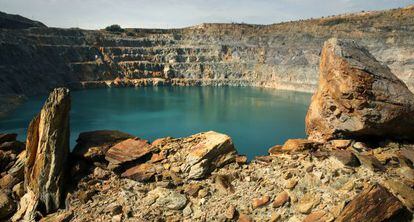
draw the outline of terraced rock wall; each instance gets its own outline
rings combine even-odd
[[[349,38],[357,40],[367,47],[376,58],[390,66],[393,72],[414,91],[414,7],[377,12],[370,12],[337,16],[333,17],[268,25],[226,24],[207,24],[181,29],[127,29],[121,33],[112,33],[101,30],[89,30],[36,27],[25,29],[0,29],[0,95],[32,95],[46,92],[57,86],[68,86],[72,88],[116,86],[134,86],[167,84],[176,85],[225,85],[269,87],[302,91],[313,91],[317,83],[320,52],[323,42],[330,37]]]

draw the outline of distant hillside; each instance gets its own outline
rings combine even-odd
[[[46,27],[45,25],[40,22],[31,20],[26,18],[19,15],[15,15],[9,14],[2,12],[0,12],[0,29],[24,29],[32,27]]]
[[[353,39],[366,46],[377,59],[385,64],[413,90],[414,84],[414,6],[383,11],[356,13],[323,18],[280,23],[271,25],[227,24],[204,24],[181,29],[126,29],[120,32],[113,32],[102,30],[89,30],[49,28],[40,23],[29,20],[19,16],[13,16],[2,13],[0,39],[0,95],[33,95],[46,92],[57,86],[68,86],[72,88],[156,85],[160,84],[179,85],[221,85],[254,86],[305,91],[311,92],[316,88],[320,53],[323,42],[330,37]],[[32,27],[29,29],[20,29],[23,27]]]

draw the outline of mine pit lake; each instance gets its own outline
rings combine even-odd
[[[200,132],[212,130],[227,134],[232,138],[236,148],[240,154],[247,155],[250,159],[258,155],[266,155],[269,147],[278,144],[283,144],[287,138],[305,138],[305,117],[312,94],[298,92],[248,87],[144,87],[142,88],[126,88],[92,89],[71,92],[72,99],[71,120],[71,148],[75,146],[77,138],[80,132],[105,129],[119,130],[150,141],[163,137],[185,137]],[[28,124],[35,114],[39,112],[47,96],[47,95],[30,98],[6,117],[0,119],[0,132],[14,132],[19,134],[19,139],[24,141]]]

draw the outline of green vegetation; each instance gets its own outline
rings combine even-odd
[[[119,33],[124,32],[124,28],[123,30],[120,25],[116,24],[115,24],[108,26],[104,29],[109,32]]]

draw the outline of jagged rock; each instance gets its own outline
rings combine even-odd
[[[356,167],[360,165],[360,163],[358,159],[351,151],[345,150],[333,150],[331,153],[332,156],[343,164],[343,165],[352,167]]]
[[[6,219],[8,217],[13,213],[16,207],[15,204],[11,198],[2,190],[0,192],[0,220]]]
[[[25,168],[25,181],[27,192],[22,198],[19,211],[14,215],[13,220],[21,219],[30,221],[35,219],[36,211],[40,210],[46,213],[54,212],[62,203],[62,196],[65,170],[67,157],[69,153],[69,122],[70,100],[69,90],[65,88],[57,88],[50,94],[41,111],[32,121],[28,128],[26,146],[26,152],[27,158]],[[28,208],[23,210],[25,203]]]
[[[404,148],[406,149],[402,149],[400,152],[401,155],[407,159],[411,161],[411,162],[414,167],[414,149],[410,149]]]
[[[156,170],[153,164],[149,163],[144,163],[130,168],[121,174],[122,177],[127,177],[127,178],[142,182],[148,181],[156,174]]]
[[[305,139],[288,139],[281,148],[281,151],[288,152],[298,152],[308,150],[312,150],[317,149],[320,144],[317,142]]]
[[[326,218],[324,218],[326,215],[327,214],[323,211],[316,211],[309,214],[309,215],[304,218],[303,222],[323,222],[327,221]]]
[[[389,221],[399,214],[404,208],[400,201],[380,185],[376,185],[368,187],[364,190],[353,199],[343,210],[337,218],[336,221],[340,222],[345,221],[364,221],[368,222],[383,221]]]
[[[12,190],[13,194],[16,199],[20,199],[25,193],[24,186],[23,182],[21,182],[19,183],[14,186],[13,186]]]
[[[78,138],[77,143],[72,153],[77,156],[93,161],[102,160],[104,157],[108,149],[117,143],[127,139],[134,138],[132,135],[118,131],[114,130],[99,130],[97,131],[93,131],[80,133]]]
[[[338,139],[336,140],[331,140],[330,143],[335,149],[345,149],[351,145],[352,141],[353,140]]]
[[[394,75],[387,66],[381,64],[364,48],[353,41],[332,38],[325,42],[321,55],[319,84],[318,89],[314,95],[306,117],[306,129],[309,139],[322,141],[337,138],[386,137],[412,139],[412,133],[414,129],[414,96],[403,82]]]
[[[131,139],[127,139],[116,144],[110,148],[109,148],[105,154],[105,158],[110,164],[117,165],[136,160],[150,153],[151,152],[150,145],[146,140],[142,140],[138,138],[135,138]]]
[[[0,134],[0,144],[7,142],[9,142],[16,141],[17,135],[18,134],[12,133],[6,133],[4,134]]]
[[[231,182],[232,182],[232,178],[228,175],[216,175],[215,178],[215,183],[216,187],[220,192],[225,193],[234,193],[235,191],[235,189]]]
[[[236,155],[237,154],[231,139],[229,136],[212,131],[199,134],[201,140],[187,151],[188,153],[186,157],[185,163],[185,171],[188,172],[188,178],[193,179],[200,179],[206,176],[209,172],[226,164],[235,161]]]

